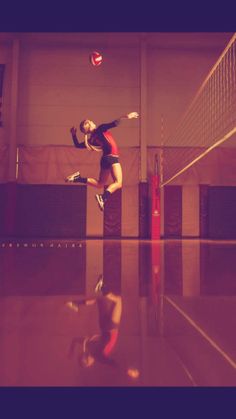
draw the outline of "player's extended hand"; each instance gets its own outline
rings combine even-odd
[[[132,112],[128,114],[127,115],[128,120],[129,119],[138,118],[139,116],[140,115],[136,112]]]
[[[72,135],[72,136],[76,136],[77,129],[74,127],[73,126],[70,130],[70,131]]]

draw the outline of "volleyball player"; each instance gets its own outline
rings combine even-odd
[[[83,350],[81,356],[81,364],[85,367],[93,366],[95,359],[103,363],[113,364],[114,362],[110,356],[116,345],[118,337],[118,332],[120,324],[122,311],[122,301],[121,296],[114,292],[111,286],[105,282],[102,275],[100,275],[95,288],[97,295],[95,298],[87,298],[77,301],[70,301],[66,303],[66,306],[75,311],[78,312],[81,305],[91,305],[97,302],[99,320],[100,334],[96,334],[89,337],[84,338],[83,342]]]
[[[77,130],[74,126],[70,130],[75,147],[80,148],[86,148],[91,151],[102,151],[102,157],[100,163],[100,170],[99,179],[89,178],[85,178],[81,176],[80,172],[76,172],[69,176],[64,180],[67,182],[76,182],[89,185],[100,188],[107,184],[108,177],[111,174],[113,181],[107,188],[103,194],[96,194],[95,197],[102,212],[105,204],[113,192],[123,187],[122,186],[122,169],[119,160],[119,153],[117,145],[112,135],[109,130],[118,126],[122,119],[129,119],[138,118],[138,112],[131,112],[109,123],[105,123],[98,126],[92,121],[87,119],[82,121],[80,124],[80,129],[84,136],[84,142],[79,142],[76,134]]]

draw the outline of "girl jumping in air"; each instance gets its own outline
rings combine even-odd
[[[100,163],[100,170],[99,179],[89,178],[85,178],[81,176],[80,172],[77,172],[70,175],[64,180],[67,182],[77,182],[93,186],[101,189],[107,182],[108,177],[111,174],[113,181],[107,188],[103,194],[96,194],[95,197],[101,210],[103,212],[105,203],[114,192],[122,187],[122,169],[119,160],[119,153],[117,145],[112,135],[108,130],[115,127],[121,122],[121,119],[129,119],[138,118],[138,112],[132,112],[109,123],[102,124],[98,126],[92,121],[87,119],[82,121],[80,124],[80,129],[84,136],[84,142],[79,142],[76,134],[77,130],[74,126],[70,130],[75,147],[80,148],[86,148],[89,150],[102,151],[102,157]]]

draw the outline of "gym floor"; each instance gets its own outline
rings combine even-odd
[[[79,240],[6,240],[0,243],[0,386],[166,386],[236,386],[236,339],[235,328],[236,306],[236,241],[182,240],[163,240],[153,242],[149,240],[101,240],[97,239]],[[99,318],[99,306],[96,302],[101,296],[101,291],[95,289],[100,273],[110,293],[119,299],[118,339],[106,362],[96,357],[90,365],[81,363],[85,339],[100,335]],[[95,304],[79,306],[78,311],[73,310],[65,304],[72,300],[80,300],[95,297]]]

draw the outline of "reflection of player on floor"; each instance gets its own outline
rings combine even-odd
[[[93,121],[89,120],[85,120],[80,123],[80,129],[85,136],[85,141],[80,143],[77,138],[76,133],[76,128],[72,126],[71,131],[72,137],[75,147],[80,148],[86,148],[90,150],[102,151],[103,153],[100,164],[100,172],[99,179],[97,180],[93,178],[82,178],[79,171],[65,178],[67,182],[77,182],[87,184],[101,189],[107,182],[109,175],[111,174],[114,183],[111,183],[103,194],[96,194],[96,198],[100,208],[102,211],[104,209],[104,205],[111,194],[122,187],[122,169],[119,160],[118,148],[114,139],[108,129],[115,127],[119,124],[121,119],[131,119],[139,117],[137,112],[133,112],[119,118],[110,123],[102,124],[97,127]]]
[[[83,352],[81,358],[81,364],[85,367],[92,366],[96,360],[105,363],[112,364],[113,360],[109,357],[116,344],[118,336],[118,331],[120,323],[122,310],[122,303],[121,296],[113,293],[104,283],[102,276],[99,277],[95,290],[99,295],[94,298],[86,299],[78,301],[71,301],[66,303],[67,306],[73,310],[79,312],[80,305],[90,305],[97,303],[99,319],[99,325],[101,333],[98,335],[94,335],[90,337],[86,337],[83,341]]]

